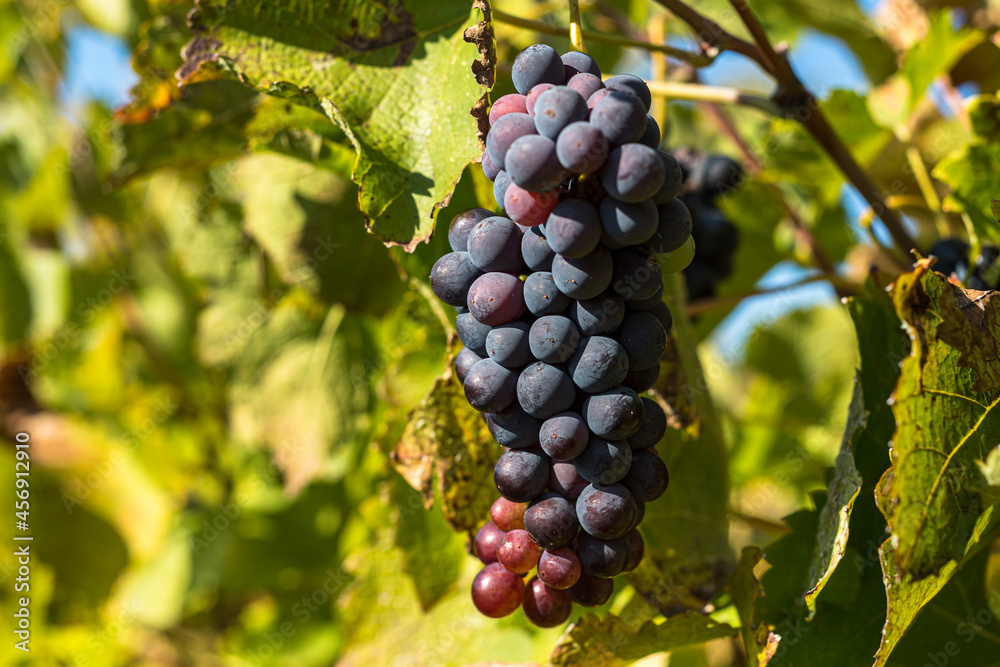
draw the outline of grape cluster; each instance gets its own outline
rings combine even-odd
[[[696,249],[695,257],[684,271],[689,300],[713,297],[717,286],[731,274],[733,269],[733,256],[739,244],[739,230],[716,205],[716,198],[738,187],[744,177],[741,166],[729,157],[721,155],[709,155],[689,149],[679,149],[673,153],[681,167],[684,179],[684,190],[680,198],[690,212],[692,220],[692,236]]]
[[[677,197],[683,184],[680,166],[674,158],[659,149],[660,130],[648,113],[651,95],[643,80],[626,74],[603,80],[595,60],[577,51],[561,56],[546,45],[533,45],[515,59],[511,75],[518,93],[500,97],[492,106],[482,167],[506,216],[476,208],[459,214],[451,223],[448,240],[453,251],[438,260],[431,273],[431,288],[442,301],[459,308],[455,327],[464,347],[456,357],[456,372],[470,404],[482,413],[492,436],[503,448],[493,474],[500,496],[474,540],[474,549],[484,566],[472,585],[473,602],[485,616],[500,618],[522,607],[529,621],[546,628],[561,624],[570,616],[574,604],[598,607],[611,597],[614,576],[637,567],[645,548],[637,527],[648,503],[664,494],[668,483],[668,469],[654,448],[668,428],[665,412],[653,399],[642,396],[657,379],[673,315],[663,301],[662,271],[680,271],[693,254],[690,215]]]
[[[979,290],[993,290],[1000,287],[1000,248],[990,245],[983,246],[974,261],[970,261],[970,247],[965,241],[956,238],[940,239],[927,253],[938,258],[933,269],[949,276],[956,273],[960,278],[965,275],[965,283],[969,288]]]

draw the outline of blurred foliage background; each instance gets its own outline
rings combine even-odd
[[[440,490],[430,509],[391,463],[408,417],[445,369],[453,317],[435,302],[426,282],[431,266],[447,247],[446,224],[463,208],[494,204],[474,164],[463,173],[427,244],[387,248],[371,232],[399,242],[431,232],[430,201],[418,182],[393,204],[364,200],[352,178],[357,146],[378,139],[352,136],[320,111],[288,100],[302,91],[261,93],[235,81],[207,77],[178,86],[193,4],[179,0],[0,0],[0,368],[0,458],[13,470],[13,433],[32,434],[32,665],[463,665],[490,661],[544,663],[561,632],[532,628],[519,614],[497,622],[477,615],[467,593],[478,564],[467,553],[467,537],[448,525]],[[872,264],[886,263],[886,234],[826,157],[794,122],[751,111],[679,102],[656,106],[669,148],[687,146],[758,160],[749,181],[722,204],[743,235],[734,274],[711,304],[693,304],[700,356],[729,451],[730,493],[715,497],[732,547],[768,543],[789,531],[782,517],[816,504],[841,445],[859,355],[850,316],[813,262],[796,224],[805,224],[837,265],[840,293],[859,292]],[[773,39],[790,42],[793,62],[853,151],[898,201],[922,245],[950,233],[997,238],[989,213],[960,201],[972,176],[995,187],[1000,153],[976,142],[997,134],[996,109],[970,117],[961,96],[994,93],[1000,83],[997,3],[964,3],[957,8],[899,0],[859,6],[778,0],[754,3]],[[650,2],[583,2],[586,27],[611,35],[689,45],[686,29]],[[730,665],[744,662],[737,639],[725,638],[645,659],[649,665]],[[497,22],[498,78],[492,99],[511,90],[503,65],[528,44],[544,39],[565,51],[566,39]],[[774,85],[748,62],[727,55],[698,75],[703,81],[769,94]],[[465,122],[452,136],[436,126],[434,136],[457,175],[475,155],[475,123],[464,108],[448,112]],[[649,52],[590,42],[592,53],[609,70],[655,75]],[[496,4],[506,14],[565,27],[568,13],[563,3],[512,0]],[[0,521],[0,615],[13,614],[11,522]],[[959,208],[935,208],[913,170],[912,148],[935,174],[939,196],[952,186]],[[133,73],[122,74],[115,50],[85,57],[72,46],[87,34],[130,53]],[[479,16],[462,4],[465,19],[454,27],[455,67],[464,71],[479,54],[459,37]],[[621,581],[609,608],[619,613],[649,606]],[[130,98],[110,99],[79,88],[81,79],[131,91]],[[470,76],[448,93],[473,102],[481,92]],[[425,136],[428,118],[403,119],[403,137]],[[3,641],[0,663],[27,664],[26,658]],[[724,2],[695,3],[728,26]],[[690,80],[694,71],[670,61],[669,77]],[[671,490],[657,505],[685,503],[684,491]],[[657,513],[652,507],[647,538],[656,549]],[[695,466],[680,489],[703,485]],[[427,88],[413,83],[404,93],[419,98]]]

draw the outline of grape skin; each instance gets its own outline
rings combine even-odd
[[[588,116],[586,101],[575,91],[565,86],[555,86],[539,95],[534,105],[533,114],[536,129],[540,135],[555,140],[563,129],[572,123],[586,120]]]
[[[482,272],[472,261],[468,252],[453,252],[444,255],[435,262],[430,277],[430,281],[432,290],[439,300],[453,306],[460,306],[464,305],[471,289],[477,279],[482,276]]]
[[[675,158],[666,152],[658,149],[657,153],[660,158],[664,168],[664,177],[663,182],[660,188],[652,197],[653,203],[659,206],[666,203],[678,195],[681,191],[683,184],[683,172],[681,166]]]
[[[603,336],[592,336],[583,339],[574,354],[567,363],[567,368],[574,383],[581,391],[592,394],[607,391],[619,385],[629,371],[628,357],[625,348],[616,340]]]
[[[623,297],[626,301],[647,299],[653,297],[658,291],[663,289],[662,270],[651,254],[639,250],[635,248],[626,248],[612,253],[614,268],[612,278],[612,287],[616,293]]]
[[[474,539],[473,546],[475,555],[485,564],[497,562],[497,551],[504,536],[504,531],[500,529],[491,521],[483,525],[477,533]]]
[[[573,462],[580,476],[592,484],[614,484],[623,478],[628,472],[632,459],[632,453],[627,441],[623,440],[615,441],[610,441],[592,434],[583,452],[576,457]]]
[[[524,515],[527,508],[527,503],[514,503],[500,496],[492,505],[490,512],[492,523],[498,527],[501,531],[508,531],[518,529],[524,529]]]
[[[469,258],[482,272],[497,272],[518,273],[524,265],[520,250],[522,234],[521,230],[509,219],[499,216],[491,216],[479,222],[472,230],[468,238]]]
[[[491,359],[482,359],[470,368],[463,384],[465,395],[469,403],[477,410],[484,412],[498,412],[503,410],[513,403],[516,398],[516,389],[517,377],[516,373],[498,364]]]
[[[494,470],[494,482],[503,497],[513,502],[529,502],[543,493],[549,478],[549,460],[539,448],[509,450],[500,456]]]
[[[581,532],[577,548],[577,555],[580,561],[583,572],[595,577],[610,579],[623,572],[626,565],[629,561],[629,541],[623,536],[606,539],[600,539]]]
[[[633,203],[618,200],[611,196],[607,196],[600,205],[600,218],[603,232],[620,247],[641,244],[650,239],[657,230],[658,218],[656,207],[649,198]]]
[[[629,438],[629,443],[634,452],[647,449],[656,445],[665,435],[667,427],[667,418],[665,412],[655,400],[647,397],[642,397],[643,409],[643,418],[639,428]],[[654,368],[659,369],[658,363]]]
[[[506,155],[505,170],[510,174],[512,181],[529,192],[542,193],[554,189],[567,174],[557,158],[555,141],[551,138],[539,135],[528,135],[519,138],[511,145]]]
[[[547,315],[562,314],[570,305],[571,299],[556,288],[552,274],[547,271],[539,271],[529,275],[525,281],[523,287],[525,303],[528,311],[532,314],[539,317]]]
[[[571,51],[561,56],[561,57],[568,80],[571,76],[581,73],[588,73],[599,78],[601,77],[601,71],[596,61],[588,54],[577,51]]]
[[[553,461],[551,467],[548,488],[571,501],[575,502],[588,483],[579,473],[572,462],[564,461]]]
[[[666,203],[657,207],[657,228],[653,235],[644,244],[652,253],[663,254],[675,251],[683,245],[691,235],[692,229],[692,218],[689,210],[679,199],[673,198]]]
[[[593,577],[585,572],[581,572],[581,576],[577,583],[568,589],[568,594],[575,603],[585,607],[597,607],[606,603],[614,591],[614,585],[611,579]]]
[[[629,545],[630,556],[622,573],[627,573],[633,571],[640,563],[644,555],[645,544],[640,532],[635,527],[626,535]]]
[[[482,275],[473,282],[468,292],[467,308],[475,319],[484,324],[491,326],[497,326],[519,319],[526,310],[523,293],[523,284],[517,277],[506,273],[491,272]]]
[[[540,95],[556,85],[549,83],[542,83],[532,87],[526,97],[526,101],[527,113],[533,116],[535,103]]]
[[[610,292],[590,299],[577,300],[570,306],[568,314],[584,336],[594,336],[613,332],[619,326],[625,315],[624,300],[616,294]]]
[[[524,614],[531,623],[542,628],[550,628],[558,626],[567,621],[572,611],[572,600],[567,592],[549,587],[540,579],[533,577],[527,584],[523,605]]]
[[[525,513],[525,529],[537,544],[546,549],[556,549],[570,546],[580,530],[573,503],[554,493],[547,493],[531,504]]]
[[[653,149],[658,149],[662,138],[659,126],[651,115],[647,114],[647,122],[645,131],[638,143]]]
[[[593,483],[582,491],[576,502],[577,517],[585,533],[596,538],[608,540],[624,536],[633,526],[637,509],[635,498],[622,484],[609,484]],[[583,562],[583,558],[578,550],[578,554]]]
[[[487,337],[491,327],[480,322],[464,307],[458,314],[456,320],[456,331],[459,338],[465,347],[481,358],[487,357],[486,346]]]
[[[489,116],[489,122],[491,126],[495,125],[500,118],[510,113],[528,113],[526,105],[526,96],[514,93],[505,95],[496,100],[490,107]]]
[[[572,259],[585,256],[595,249],[601,238],[601,222],[597,211],[591,203],[582,200],[570,199],[561,202],[553,209],[546,223],[546,237],[549,245],[553,252]]]
[[[628,355],[629,369],[634,370],[642,370],[658,363],[666,347],[666,334],[659,320],[651,312],[641,311],[634,311],[627,313],[617,333],[617,338]]]
[[[660,302],[648,311],[659,321],[663,327],[666,335],[669,335],[672,329],[673,319],[672,313],[666,303]]]
[[[545,582],[550,588],[562,590],[570,588],[579,580],[581,572],[580,562],[572,548],[561,548],[559,549],[547,549],[543,551],[538,564],[538,578]]]
[[[495,202],[496,200],[498,206],[503,207],[505,195],[508,188],[513,182],[508,173],[502,170],[501,169],[494,180],[494,187],[493,187]]]
[[[586,101],[597,91],[605,88],[604,84],[600,77],[588,72],[582,72],[573,76],[567,80],[566,86],[577,93],[582,99]]]
[[[648,87],[642,79],[636,76],[629,74],[621,74],[610,77],[604,84],[609,89],[622,92],[633,96],[639,101],[648,113],[651,105],[652,97]]]
[[[585,120],[568,125],[559,135],[556,141],[556,155],[562,166],[572,173],[580,175],[594,172],[602,166],[610,149],[608,141],[598,128]]]
[[[559,315],[542,316],[532,324],[527,337],[531,355],[539,361],[551,364],[559,364],[568,360],[575,351],[580,340],[580,335],[575,325],[566,317]]]
[[[481,158],[481,166],[484,174],[491,182],[495,181],[501,170],[493,162],[490,158],[488,152],[484,151]]]
[[[518,403],[514,402],[504,410],[487,414],[487,426],[495,441],[502,446],[514,449],[535,446],[538,442],[542,421],[525,413]]]
[[[651,389],[656,383],[660,374],[660,364],[657,363],[646,369],[635,371],[629,371],[622,383],[622,385],[630,388],[637,393],[642,393]]]
[[[535,568],[541,555],[541,548],[534,541],[526,530],[517,529],[506,532],[497,551],[498,562],[506,569],[517,574],[525,574]]]
[[[550,83],[556,85],[562,85],[565,81],[565,70],[563,62],[558,53],[552,47],[541,44],[535,44],[524,49],[514,60],[511,74],[514,85],[518,93],[526,94],[536,85],[540,83]]]
[[[541,362],[535,362],[526,367],[517,379],[516,388],[517,399],[524,410],[529,414],[541,419],[546,419],[554,415],[567,410],[573,403],[576,394],[574,385],[569,376],[562,368]]]
[[[487,134],[486,147],[488,153],[495,166],[504,171],[506,154],[513,143],[518,139],[526,135],[537,134],[532,117],[526,113],[510,113],[500,118]]]
[[[543,450],[555,461],[569,461],[580,455],[586,447],[589,440],[590,433],[584,420],[577,412],[565,412],[556,415],[544,421],[541,425],[538,436],[539,443]]]
[[[559,201],[558,194],[555,190],[538,193],[530,192],[515,183],[511,182],[504,193],[503,206],[505,210],[514,221],[529,227],[534,227],[545,223],[549,215]]]
[[[491,563],[483,568],[474,579],[472,586],[472,597],[474,604],[481,614],[490,618],[501,618],[514,612],[522,603],[524,596],[524,583],[520,576],[507,570],[498,563]]]
[[[665,493],[669,482],[668,469],[660,456],[653,450],[647,449],[633,453],[633,462],[628,474],[622,479],[621,484],[630,491],[635,499],[642,502],[654,501]]]
[[[489,332],[486,345],[488,357],[502,366],[513,369],[519,369],[529,363],[532,359],[532,353],[529,343],[529,325],[521,321],[516,321],[496,327]]]
[[[494,216],[494,213],[484,208],[474,208],[463,211],[454,217],[449,227],[448,238],[451,249],[456,252],[468,250],[468,239],[473,229],[478,223],[487,218]]]
[[[616,90],[611,90],[600,98],[594,106],[590,116],[590,123],[598,129],[609,142],[612,147],[639,141],[645,131],[646,111],[636,97]],[[492,150],[490,151],[491,157],[497,162]],[[598,91],[595,95],[599,95],[604,91]]]
[[[529,269],[535,272],[550,272],[555,253],[537,227],[530,227],[522,234],[521,247],[521,254]],[[527,293],[528,287],[526,283],[525,288],[525,298],[530,312],[531,306],[527,302]]]
[[[664,163],[655,149],[638,143],[628,143],[614,149],[610,152],[601,172],[602,183],[610,196],[620,201],[635,204],[648,200],[659,192],[665,177]],[[643,240],[653,233],[651,229]],[[631,245],[642,241],[629,241]]]
[[[552,273],[558,289],[568,296],[575,299],[584,299],[596,297],[605,291],[611,282],[613,267],[613,261],[610,252],[602,246],[598,245],[592,252],[579,258],[568,258],[557,254],[553,261]]]
[[[630,299],[625,301],[625,305],[629,310],[652,311],[658,304],[662,303],[663,292],[662,273],[661,271],[659,280],[656,284],[656,290],[652,296],[640,299]]]
[[[592,433],[603,438],[619,441],[627,439],[638,430],[642,423],[644,412],[643,402],[633,390],[623,386],[603,393],[590,396],[583,403],[583,416]]]
[[[456,357],[456,374],[460,382],[464,382],[467,376],[468,372],[474,364],[483,359],[467,348],[463,348]]]

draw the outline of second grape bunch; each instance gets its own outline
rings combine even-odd
[[[648,113],[652,96],[642,79],[627,74],[603,80],[595,60],[580,52],[560,55],[547,45],[533,45],[513,62],[512,77],[517,93],[499,98],[492,107],[482,166],[506,217],[481,209],[466,210],[453,220],[448,234],[452,252],[439,259],[431,273],[432,290],[444,302],[459,308],[456,329],[464,347],[456,357],[456,372],[471,406],[482,412],[490,432],[502,449],[493,474],[499,497],[473,545],[484,567],[473,583],[472,598],[480,613],[498,619],[521,607],[529,621],[546,628],[568,620],[574,604],[597,607],[610,599],[614,577],[638,566],[645,547],[638,528],[647,504],[666,491],[669,471],[654,447],[666,434],[667,418],[659,403],[643,394],[655,384],[673,318],[663,299],[663,271],[683,271],[694,255],[691,214],[678,198],[682,184],[681,166],[659,147],[661,131]]]

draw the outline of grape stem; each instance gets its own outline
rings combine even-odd
[[[743,105],[755,108],[773,115],[781,115],[781,110],[772,100],[758,96],[733,88],[700,84],[669,81],[647,81],[647,85],[652,95],[693,101]]]
[[[694,53],[666,45],[653,44],[646,42],[588,31],[581,30],[581,37],[591,41],[629,48],[637,48],[653,52],[662,53],[699,67],[711,64],[715,58],[703,53]],[[570,37],[570,29],[553,26],[543,22],[519,18],[493,8],[492,18],[497,22],[532,30],[539,33],[563,37]]]
[[[786,56],[786,48],[773,46],[761,24],[746,0],[729,0],[735,12],[753,39],[751,43],[732,35],[716,23],[680,0],[658,0],[656,1],[694,29],[699,42],[711,57],[720,51],[727,50],[742,54],[759,65],[777,81],[779,87],[774,99],[785,116],[797,119],[826,152],[851,184],[857,189],[878,215],[892,236],[899,250],[905,253],[915,247],[915,242],[904,227],[902,218],[898,211],[889,207],[879,187],[855,159],[845,144],[836,133],[812,94],[797,77]]]
[[[579,8],[579,0],[569,0],[569,9],[570,17],[569,36],[571,48],[576,51],[586,53],[583,37],[583,32]]]

